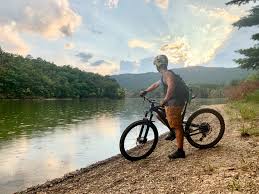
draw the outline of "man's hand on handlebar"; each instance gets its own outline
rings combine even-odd
[[[160,101],[160,105],[161,107],[166,106],[164,105],[168,102],[163,99],[164,100]]]
[[[147,93],[147,91],[141,91],[140,94],[141,97],[144,97]]]

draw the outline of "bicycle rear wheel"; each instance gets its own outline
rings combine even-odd
[[[225,123],[223,118],[221,114],[215,110],[207,108],[203,108],[193,113],[188,120],[186,124],[185,131],[186,138],[191,145],[197,148],[203,149],[212,147],[218,143],[220,141],[224,134],[225,128]]]
[[[158,141],[158,132],[156,128],[152,122],[145,120],[139,120],[129,125],[122,134],[120,141],[120,151],[123,156],[127,159],[131,161],[135,161],[143,159],[147,157],[152,153],[156,146]]]

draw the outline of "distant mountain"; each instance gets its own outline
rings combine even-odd
[[[233,80],[241,80],[247,77],[251,72],[249,71],[238,68],[211,67],[195,66],[196,67],[181,68],[173,69],[173,71],[181,76],[185,80],[187,84],[219,84],[217,85],[227,84]],[[150,72],[149,73],[133,74],[125,74],[113,75],[112,77],[117,80],[120,85],[128,90],[139,90],[145,88],[152,83],[160,79],[160,73]]]

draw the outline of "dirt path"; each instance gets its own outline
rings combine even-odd
[[[225,119],[226,125],[225,135],[218,145],[214,148],[206,150],[199,150],[192,147],[185,140],[185,147],[188,158],[171,161],[166,156],[174,149],[176,149],[175,142],[168,142],[161,139],[155,151],[151,156],[144,160],[136,162],[130,162],[124,159],[120,156],[116,156],[107,160],[78,171],[65,175],[65,177],[48,182],[40,186],[31,188],[21,193],[69,193],[73,194],[80,193],[158,193],[194,193],[192,194],[201,193],[259,193],[259,141],[255,138],[240,138],[240,133],[238,129],[241,125],[236,121],[231,120],[224,110],[224,105],[215,105],[214,108],[221,112]]]

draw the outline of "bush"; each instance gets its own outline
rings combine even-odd
[[[259,90],[259,81],[257,80],[253,81],[247,80],[242,82],[238,85],[226,87],[224,91],[225,96],[229,99],[232,100],[240,100],[245,98],[248,94],[257,90]]]
[[[251,93],[245,97],[245,101],[247,101],[257,103],[259,104],[259,90],[254,91],[256,92]]]

